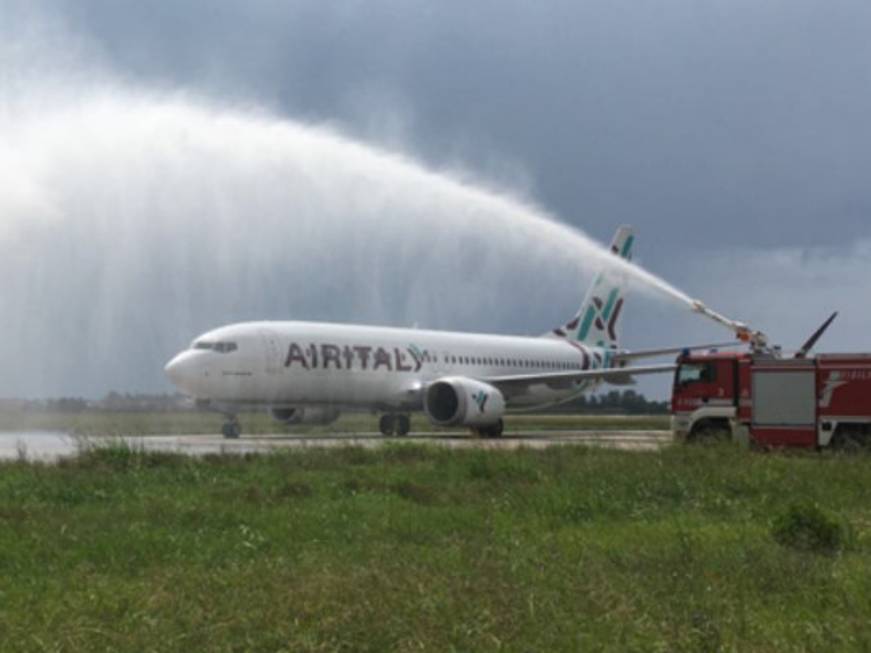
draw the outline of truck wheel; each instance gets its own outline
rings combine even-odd
[[[724,423],[718,420],[704,420],[693,427],[687,439],[691,442],[708,443],[731,440],[731,431],[728,422]]]
[[[832,438],[832,448],[837,449],[846,453],[857,453],[866,450],[869,445],[869,439],[861,430],[855,429],[840,427]]]

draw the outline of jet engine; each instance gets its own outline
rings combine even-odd
[[[305,407],[285,408],[273,408],[269,411],[274,419],[287,425],[309,424],[320,425],[325,425],[330,424],[338,419],[340,413],[339,409],[332,407],[309,406]]]
[[[501,391],[487,383],[463,377],[444,377],[433,382],[427,387],[424,399],[424,410],[431,421],[438,426],[454,426],[459,425],[476,428],[500,425],[505,411],[505,401]]]

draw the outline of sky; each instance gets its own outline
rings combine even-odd
[[[238,319],[287,317],[404,324],[497,332],[537,333],[565,321],[580,302],[590,265],[566,279],[565,253],[529,252],[515,240],[477,241],[482,265],[461,243],[477,238],[467,224],[476,218],[435,193],[423,209],[402,170],[404,162],[507,197],[606,242],[619,223],[636,226],[640,264],[713,307],[757,326],[786,347],[796,347],[834,309],[842,313],[820,346],[829,350],[867,350],[871,321],[871,186],[867,183],[871,162],[871,5],[861,1],[625,0],[425,2],[394,0],[329,2],[180,0],[139,3],[110,0],[0,0],[0,170],[8,180],[1,201],[7,294],[0,321],[1,395],[101,394],[109,390],[168,391],[161,363],[201,330]],[[303,151],[284,133],[295,156],[278,149],[266,158],[274,123],[304,126],[399,159],[384,168],[370,222],[357,222],[356,245],[318,228],[317,214],[328,212],[335,226],[357,205],[333,197],[357,197],[358,172],[331,177],[346,150],[319,141]],[[674,304],[642,291],[628,306],[624,335],[628,348],[718,341],[725,333]],[[306,249],[291,249],[297,267],[274,249],[280,208],[305,218]],[[464,236],[434,251],[441,263],[455,251],[461,262],[445,270],[433,262],[415,269],[440,224]],[[237,246],[195,240],[213,222],[199,221],[205,205],[218,208]],[[385,213],[384,229],[402,239],[372,247],[380,262],[375,277],[360,249],[373,239],[379,210]],[[281,165],[297,166],[309,184],[283,195]],[[223,282],[233,302],[210,301],[198,312],[197,298]],[[411,210],[432,211],[424,229],[411,229],[399,216]],[[243,162],[216,163],[254,141],[264,145]],[[37,354],[58,327],[64,355]],[[185,243],[172,242],[167,260],[154,261],[174,228]],[[647,394],[665,396],[668,381],[642,383]],[[160,141],[160,134],[190,138],[196,148]],[[211,278],[194,274],[218,250]],[[313,177],[319,170],[331,184],[325,191]],[[338,255],[313,255],[321,242]],[[329,207],[308,198],[329,192]],[[233,123],[240,114],[260,126]],[[193,126],[212,120],[208,135]],[[193,172],[209,170],[208,183]]]

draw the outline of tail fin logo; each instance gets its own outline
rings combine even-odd
[[[570,342],[574,341],[597,347],[615,347],[619,339],[618,333],[626,288],[628,282],[627,276],[621,268],[612,264],[606,264],[595,277],[580,307],[572,320],[560,327],[555,329],[548,335],[564,338]],[[611,252],[614,256],[624,260],[631,260],[634,238],[630,227],[623,226],[618,229],[612,241]]]
[[[591,299],[591,304],[588,308],[579,332],[577,338],[582,341],[586,339],[593,325],[601,333],[607,332],[611,341],[617,341],[616,328],[624,301],[619,295],[619,289],[614,289],[608,296],[608,301],[603,301],[601,297],[596,296]]]

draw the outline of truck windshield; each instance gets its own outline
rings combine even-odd
[[[677,385],[686,385],[698,382],[710,382],[714,380],[715,376],[715,369],[712,363],[687,363],[680,366],[677,376]]]

